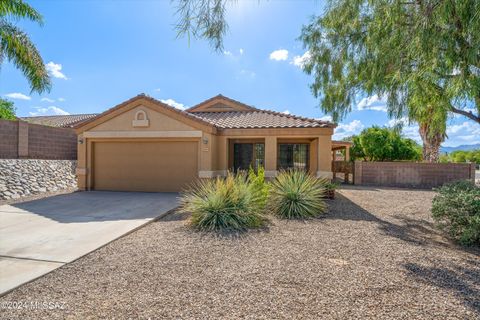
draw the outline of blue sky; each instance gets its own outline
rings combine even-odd
[[[316,118],[328,118],[318,109],[319,102],[312,95],[308,86],[312,79],[301,71],[301,63],[306,51],[297,39],[303,24],[308,22],[311,16],[322,12],[322,1],[239,1],[230,5],[228,9],[229,32],[225,40],[225,52],[216,54],[205,41],[177,39],[174,27],[176,21],[174,4],[169,1],[27,1],[45,17],[44,27],[22,21],[17,24],[26,30],[36,44],[49,68],[53,81],[52,92],[43,95],[31,94],[28,84],[21,73],[8,63],[3,63],[0,75],[0,95],[15,102],[18,116],[59,114],[96,113],[101,112],[142,92],[180,108],[194,105],[219,93],[257,107]],[[356,133],[372,125],[390,125],[394,122],[387,117],[383,100],[375,96],[358,100],[353,107],[354,111],[338,125],[335,135],[337,139]],[[480,126],[462,117],[453,117],[449,121],[448,138],[444,146],[480,143]],[[405,126],[404,135],[418,140],[417,126]]]

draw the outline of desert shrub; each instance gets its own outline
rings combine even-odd
[[[269,209],[276,215],[280,217],[289,219],[313,217],[325,212],[326,205],[323,199],[325,191],[324,185],[326,181],[314,177],[305,171],[299,170],[288,170],[280,173],[272,183],[269,199]]]
[[[327,179],[323,179],[322,182],[322,186],[325,190],[324,194],[324,198],[333,199],[335,198],[335,191],[338,187],[338,183],[331,181]]]
[[[249,187],[251,192],[254,199],[258,204],[261,209],[265,208],[269,194],[269,184],[265,180],[265,172],[263,167],[259,167],[256,173],[253,169],[254,168],[250,168],[248,172],[248,177]]]
[[[264,214],[265,201],[264,196],[259,190],[259,181],[252,182],[248,176],[244,173],[239,173],[235,175],[229,173],[226,178],[222,178],[199,180],[181,195],[181,211],[191,213],[190,224],[196,228],[206,231],[241,231],[262,226],[266,221]]]
[[[437,190],[438,194],[434,197],[432,205],[432,214],[434,219],[442,229],[446,230],[451,237],[456,240],[465,245],[480,244],[480,187],[476,186],[471,182],[467,181],[460,181],[447,184]]]

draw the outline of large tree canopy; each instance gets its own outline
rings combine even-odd
[[[22,18],[28,19],[41,24],[43,23],[42,16],[33,8],[21,0],[0,0],[0,65],[6,59],[13,63],[17,68],[21,70],[29,82],[32,91],[40,93],[51,90],[51,81],[40,54],[26,33],[17,27],[14,22]]]
[[[448,112],[461,114],[480,124],[480,0],[418,0],[414,1],[396,0],[330,0],[323,16],[313,18],[310,24],[304,26],[300,37],[309,53],[310,58],[304,66],[305,71],[315,77],[311,87],[313,94],[321,99],[321,106],[324,111],[332,114],[335,120],[340,120],[351,111],[353,103],[359,96],[376,94],[387,98],[387,105],[390,116],[398,118],[406,116],[411,120],[422,122],[427,118],[430,126],[443,130]]]
[[[322,16],[313,17],[310,23],[303,28],[300,38],[307,50],[304,70],[313,76],[312,93],[321,100],[320,105],[323,111],[332,115],[335,121],[340,121],[351,111],[355,101],[361,97],[376,95],[386,99],[389,116],[393,118],[407,118],[409,122],[418,122],[423,143],[423,158],[428,161],[438,161],[440,144],[445,140],[447,119],[454,113],[462,115],[480,124],[480,0],[329,0]],[[197,37],[208,39],[216,50],[221,50],[227,26],[225,19],[225,4],[230,0],[178,0],[179,23],[177,27],[180,34],[192,34]]]
[[[352,103],[361,95],[376,95],[388,97],[388,109],[391,116],[422,120],[427,114],[431,124],[441,126],[449,112],[460,114],[480,124],[480,0],[329,0],[325,11],[321,16],[313,17],[311,22],[303,28],[300,37],[310,57],[304,67],[305,71],[315,77],[311,87],[313,94],[321,99],[321,106],[324,111],[332,114],[336,121],[340,120],[351,111]],[[228,27],[226,20],[226,3],[234,0],[177,0],[178,30],[180,36],[185,34],[207,39],[216,50],[222,50],[224,36]]]

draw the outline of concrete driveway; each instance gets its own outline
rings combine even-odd
[[[82,256],[143,225],[155,218],[164,215],[178,205],[178,194],[174,193],[101,192],[76,192],[75,193],[55,196],[28,202],[0,206],[0,295],[24,283],[32,280]]]

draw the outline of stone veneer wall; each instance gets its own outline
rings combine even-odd
[[[24,196],[46,192],[53,192],[66,189],[74,189],[77,185],[75,172],[76,168],[76,160],[49,160],[27,159],[0,159],[0,200],[17,199]]]

